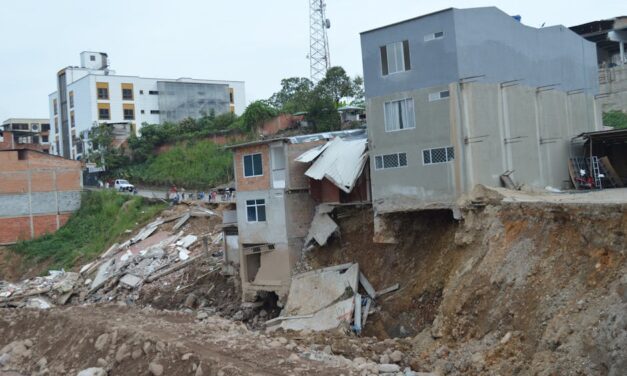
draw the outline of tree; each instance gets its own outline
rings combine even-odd
[[[313,82],[307,78],[301,77],[292,77],[281,80],[281,90],[273,95],[269,100],[269,103],[276,108],[283,112],[292,113],[303,111],[307,111],[311,101],[311,97],[314,86]]]
[[[321,96],[327,96],[333,99],[336,105],[339,104],[341,99],[354,96],[355,92],[355,86],[353,82],[342,67],[336,66],[328,69],[324,78],[316,85],[315,92]]]
[[[242,115],[243,124],[246,130],[252,130],[262,124],[266,121],[275,117],[278,115],[278,111],[273,107],[266,101],[258,100],[249,104]]]
[[[627,128],[627,113],[617,110],[612,111],[604,112],[602,118],[603,116],[603,125],[611,127],[617,129],[622,129]]]
[[[95,163],[100,166],[105,166],[108,171],[112,171],[129,163],[129,158],[124,154],[124,150],[121,148],[115,148],[112,146],[113,138],[113,131],[112,126],[103,123],[92,127],[89,132],[89,137],[91,145],[91,150],[87,156],[87,160]]]
[[[353,98],[350,104],[354,106],[363,107],[365,106],[365,98],[364,81],[361,76],[356,76],[353,80],[353,85],[354,89]]]
[[[317,96],[314,97],[307,114],[307,120],[311,122],[313,126],[313,130],[316,132],[332,131],[340,129],[341,121],[340,116],[336,108],[336,104],[332,98],[327,96]]]

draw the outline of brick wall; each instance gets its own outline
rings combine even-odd
[[[271,174],[269,153],[270,149],[269,144],[264,144],[260,145],[256,145],[240,147],[234,150],[234,165],[236,180],[236,187],[237,191],[243,191],[266,190],[271,188],[270,181]],[[263,175],[256,177],[244,177],[243,160],[243,155],[260,153],[262,156],[262,165]]]
[[[10,244],[20,240],[29,239],[53,232],[67,222],[72,212],[80,207],[80,193],[82,189],[81,167],[80,162],[66,159],[26,149],[0,151],[0,207],[0,244]]]
[[[311,166],[311,163],[301,163],[294,160],[303,153],[321,144],[325,144],[328,140],[320,140],[316,141],[297,144],[288,144],[287,161],[288,171],[289,177],[288,188],[293,190],[296,189],[309,189],[309,179],[305,174],[306,170]]]

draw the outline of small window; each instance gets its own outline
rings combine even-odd
[[[384,76],[391,74],[410,70],[411,68],[409,46],[408,40],[391,43],[380,47],[380,54],[382,66],[382,73]]]
[[[57,101],[56,99],[53,99],[53,111],[54,115],[57,115],[58,114]]]
[[[426,165],[444,163],[454,160],[454,148],[451,146],[447,147],[427,149],[423,150],[423,164]]]
[[[94,55],[90,55],[90,61],[95,61],[96,59]]]
[[[405,167],[407,166],[407,158],[406,153],[396,153],[392,154],[381,155],[375,156],[375,170],[396,168]]]
[[[244,165],[244,176],[247,177],[263,176],[262,159],[262,154],[258,153],[256,154],[244,155],[243,159]]]
[[[152,90],[150,92],[149,90],[149,95],[158,95],[159,93],[158,91]]]
[[[99,108],[99,119],[102,120],[110,120],[110,109],[108,108]]]
[[[108,88],[104,87],[101,87],[97,89],[97,98],[100,100],[107,100],[109,99]]]
[[[446,91],[443,91],[432,93],[429,94],[429,100],[430,102],[448,98],[450,97],[450,93],[448,90],[444,90]]]
[[[122,99],[125,100],[133,100],[133,90],[129,88],[123,88],[122,91]]]
[[[144,94],[143,90],[141,90],[139,91],[140,95],[143,95]]]
[[[123,110],[124,114],[124,120],[134,120],[134,109],[128,109],[126,108]]]
[[[69,94],[69,104],[70,108],[73,108],[74,106],[74,95],[73,91],[70,91]]]
[[[140,113],[143,114],[145,113],[145,110],[140,110]]]
[[[414,104],[413,99],[409,98],[403,100],[387,102],[384,103],[385,132],[389,132],[415,128],[415,123]]]
[[[50,131],[50,124],[48,123],[43,123],[41,124],[42,126],[42,132],[45,132]]]
[[[434,33],[428,34],[424,36],[424,41],[426,42],[438,39],[442,39],[444,37],[444,33],[443,31],[439,31]]]
[[[234,104],[234,92],[233,88],[229,88],[229,92],[230,104]]]
[[[74,112],[71,112],[70,115],[70,124],[73,129],[76,126]]]
[[[158,110],[152,110],[151,109],[150,114],[158,114],[161,112]]]
[[[42,136],[42,142],[44,143],[48,143],[49,141],[49,136],[43,135]]]
[[[266,222],[266,214],[265,199],[257,199],[255,200],[246,200],[247,220],[249,222]]]

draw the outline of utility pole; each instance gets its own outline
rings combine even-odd
[[[310,51],[309,55],[310,63],[310,78],[315,84],[325,76],[327,71],[331,67],[327,31],[330,27],[330,21],[326,17],[326,5],[324,0],[310,0]]]

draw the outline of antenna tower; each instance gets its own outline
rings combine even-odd
[[[324,0],[310,0],[310,51],[309,55],[310,63],[310,78],[315,84],[325,76],[327,71],[330,67],[330,55],[328,41],[327,31],[330,27],[330,21],[326,17],[326,5]]]

